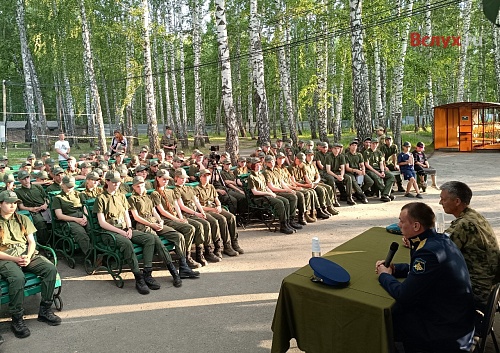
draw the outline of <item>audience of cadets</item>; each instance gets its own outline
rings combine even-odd
[[[284,154],[279,151],[276,157],[274,170],[278,177],[281,182],[281,187],[286,190],[289,190],[297,196],[297,223],[302,226],[307,224],[305,217],[306,212],[311,209],[311,198],[309,192],[307,192],[301,187],[296,184],[290,174],[287,168],[284,164],[285,158]]]
[[[106,187],[101,194],[97,197],[92,211],[97,214],[97,217],[100,227],[107,231],[102,233],[103,241],[108,241],[109,233],[114,234],[118,247],[122,252],[124,260],[130,267],[134,275],[136,282],[135,287],[140,294],[149,294],[149,289],[159,288],[159,284],[152,276],[152,262],[155,249],[155,239],[153,234],[133,230],[128,210],[129,205],[124,194],[118,191],[121,181],[119,172],[115,171],[110,171],[105,175]],[[141,273],[137,258],[134,250],[133,243],[142,246],[143,250],[143,256],[144,268]]]
[[[189,178],[186,172],[183,168],[175,169],[174,178],[175,185],[174,192],[174,197],[180,208],[184,217],[188,218],[189,224],[193,225],[200,230],[203,241],[203,246],[197,246],[195,260],[203,264],[205,259],[209,262],[218,262],[222,260],[214,254],[214,244],[219,244],[220,238],[213,239],[213,235],[218,236],[216,235],[221,233],[217,230],[213,232],[201,205],[197,197],[193,188],[185,185],[187,179]]]
[[[189,222],[187,218],[184,218],[174,195],[174,190],[170,189],[166,187],[169,181],[173,180],[166,169],[162,169],[157,172],[155,180],[155,191],[151,194],[151,198],[156,209],[166,225],[173,228],[184,236],[186,262],[190,268],[197,268],[208,265],[203,255],[203,228],[201,224],[196,222]],[[191,248],[194,241],[196,248],[200,247],[200,263],[194,260],[191,255]]]
[[[385,160],[386,165],[390,171],[400,171],[399,166],[397,162],[397,156],[399,152],[397,144],[393,144],[392,136],[389,135],[384,138],[384,143],[379,146],[380,151],[384,154]],[[402,180],[401,175],[395,175],[396,182],[397,186],[397,192],[406,192],[402,185]]]
[[[189,167],[188,176],[189,174],[189,180],[192,182],[197,180],[196,174],[200,172],[198,171],[205,168],[204,159],[204,154],[200,151],[199,151],[194,154],[195,158],[194,163],[192,163]]]
[[[304,168],[304,163],[306,159],[305,155],[301,152],[294,157],[293,165],[286,167],[290,175],[290,179],[291,185],[295,186],[298,190],[304,194],[305,204],[306,202],[306,208],[304,218],[307,223],[313,223],[317,221],[315,214],[315,210],[320,208],[318,197],[314,189],[310,188],[305,181],[304,178],[305,173]],[[319,218],[326,219],[330,217],[326,215],[321,212],[320,215],[323,215]]]
[[[29,173],[31,173],[31,164],[29,162],[25,161],[20,165],[19,171],[25,171]]]
[[[42,186],[34,184],[31,184],[30,175],[27,171],[20,171],[18,174],[18,180],[22,186],[14,190],[21,202],[19,205],[19,209],[29,211],[32,217],[37,233],[37,237],[40,243],[45,244],[49,239],[49,231],[47,222],[50,222],[50,211],[48,208],[48,200],[45,192]]]
[[[80,172],[79,174],[74,176],[76,180],[85,180],[87,174],[92,171],[93,167],[93,165],[89,162],[83,162],[80,166]]]
[[[139,176],[143,178],[145,181],[145,188],[146,190],[150,190],[154,189],[152,182],[148,180],[148,170],[147,166],[143,165],[140,165],[136,167],[135,172],[135,176]]]
[[[150,160],[150,162],[147,177],[144,179],[154,180],[159,169],[159,164],[158,162],[154,160]]]
[[[445,183],[441,187],[440,202],[446,214],[452,214],[455,218],[445,232],[461,251],[467,265],[470,276],[474,298],[475,308],[484,311],[490,292],[494,284],[498,282],[499,263],[498,261],[500,253],[498,242],[490,223],[478,212],[469,206],[472,196],[472,191],[465,183],[457,181],[450,181]]]
[[[317,150],[315,153],[315,157],[316,165],[320,174],[322,182],[330,186],[333,190],[334,200],[334,204],[333,202],[334,207],[341,207],[337,199],[335,190],[336,190],[336,179],[333,175],[329,174],[326,167],[327,161],[332,153],[329,150],[327,142],[319,142],[317,146]]]
[[[149,161],[147,157],[148,153],[149,153],[148,149],[147,149],[143,147],[140,151],[138,155],[139,163],[139,164],[143,165],[147,165]]]
[[[287,142],[287,143],[284,144],[284,150],[283,152],[285,156],[285,165],[289,166],[293,166],[295,158],[295,154],[294,152],[291,144]]]
[[[247,166],[247,159],[244,157],[239,157],[237,160],[237,165],[235,169],[233,171],[234,176],[237,178],[241,175],[245,175],[249,173]]]
[[[303,163],[304,177],[306,187],[313,188],[317,195],[320,207],[316,211],[317,216],[321,218],[325,215],[328,217],[340,213],[333,207],[334,199],[334,195],[333,197],[334,190],[328,185],[321,182],[321,177],[314,161],[314,152],[311,150],[307,150],[305,154],[305,162]]]
[[[165,129],[165,133],[161,140],[160,141],[160,147],[164,149],[165,153],[170,152],[175,152],[177,147],[177,141],[173,134],[173,132],[170,126],[166,126]]]
[[[55,166],[52,170],[52,175],[53,183],[49,186],[47,187],[45,191],[48,192],[55,192],[60,191],[62,190],[61,186],[62,180],[65,175],[72,176],[72,175],[65,174],[63,169],[58,166]]]
[[[431,176],[432,183],[431,187],[438,189],[436,182],[436,170],[430,167],[428,160],[424,152],[425,148],[425,144],[422,142],[417,142],[416,149],[412,152],[414,160],[414,168],[419,178],[418,184],[424,193],[427,187],[427,175]]]
[[[5,186],[0,188],[0,191],[8,190],[9,191],[14,191],[15,187],[15,178],[13,174],[11,173],[7,173],[3,175],[3,179],[2,179],[5,185]]]
[[[281,178],[281,174],[275,167],[275,158],[271,155],[267,155],[265,158],[266,167],[263,172],[266,182],[268,189],[269,189],[280,197],[286,199],[287,206],[289,210],[289,216],[287,222],[290,227],[296,229],[302,229],[303,227],[295,221],[295,216],[297,209],[298,198],[297,193],[288,186]],[[303,195],[301,194],[302,205],[304,204]]]
[[[381,195],[380,200],[384,202],[388,202],[394,200],[395,198],[392,194],[392,189],[395,179],[393,174],[388,169],[385,164],[385,159],[383,153],[378,148],[379,141],[377,139],[373,139],[370,144],[370,148],[366,149],[363,153],[365,162],[366,172],[373,180],[374,182],[371,192],[377,196],[380,191]]]
[[[157,160],[159,165],[161,165],[165,163],[165,153],[163,149],[160,149],[156,151],[155,157]]]
[[[83,253],[86,255],[92,250],[92,246],[91,241],[88,235],[88,222],[83,210],[83,206],[79,192],[75,191],[75,177],[65,175],[62,179],[61,188],[61,192],[52,199],[50,206],[58,220],[68,222],[73,237],[80,247]]]
[[[125,195],[132,192],[132,188],[131,187],[128,183],[129,183],[134,179],[128,175],[128,169],[124,166],[126,165],[121,165],[115,169],[118,173],[119,174],[121,179],[120,184],[118,187],[118,192],[120,192],[124,194]]]
[[[404,179],[408,181],[404,197],[413,198],[411,197],[423,198],[419,191],[416,179],[416,174],[413,166],[414,162],[413,156],[410,152],[411,146],[410,142],[405,141],[402,146],[403,152],[399,153],[397,157],[397,162],[401,173],[404,177]],[[412,186],[416,192],[416,196],[410,193]]]
[[[357,152],[358,143],[356,141],[352,141],[349,146],[349,151],[345,153],[346,164],[345,166],[346,172],[346,176],[351,178],[352,182],[352,186],[355,192],[354,195],[356,199],[365,204],[369,202],[368,201],[364,192],[370,189],[374,182],[366,173],[366,171],[363,157],[361,153]]]
[[[202,169],[200,172],[200,183],[195,189],[196,194],[202,207],[206,214],[206,218],[210,223],[212,230],[217,227],[220,232],[220,237],[222,238],[223,248],[222,252],[229,256],[236,256],[244,253],[243,249],[239,246],[238,239],[238,235],[236,231],[236,218],[234,214],[223,209],[216,190],[214,186],[210,182],[212,172],[207,169]],[[218,255],[220,250],[216,248],[215,254]]]
[[[248,208],[248,202],[245,193],[243,189],[241,180],[231,170],[232,166],[231,161],[228,159],[222,163],[222,170],[220,171],[220,175],[226,186],[226,189],[217,191],[221,196],[221,200],[224,204],[223,196],[227,188],[227,195],[226,197],[230,199],[230,202],[225,203],[229,208],[230,212],[241,215],[247,212]],[[217,189],[217,185],[213,184],[215,185]]]
[[[181,279],[190,278],[197,278],[200,276],[199,272],[193,270],[187,265],[185,256],[186,250],[186,245],[184,236],[173,228],[165,225],[163,220],[157,211],[152,200],[147,194],[144,178],[140,175],[133,178],[133,193],[128,199],[129,206],[133,218],[136,222],[136,229],[139,231],[153,234],[155,241],[155,252],[161,257],[174,280],[174,287],[180,287],[182,283]],[[175,245],[175,252],[179,258],[179,273],[175,268],[168,250],[163,245],[160,237],[164,237]],[[159,289],[159,285],[153,285],[149,289]]]
[[[335,178],[335,183],[340,193],[340,201],[346,201],[348,205],[356,205],[356,202],[352,198],[353,191],[352,186],[353,180],[348,176],[346,176],[346,169],[345,167],[346,163],[345,156],[342,152],[343,146],[341,143],[334,143],[332,149],[331,153],[326,160],[326,168],[328,175],[329,175]]]
[[[268,188],[265,177],[261,174],[262,164],[260,159],[254,158],[249,166],[250,172],[248,179],[248,187],[255,197],[255,201],[263,204],[267,202],[273,207],[280,222],[280,232],[286,234],[292,234],[296,230],[289,225],[290,210],[289,203],[287,199],[276,194]]]
[[[133,174],[135,170],[136,167],[140,165],[139,158],[137,155],[135,155],[131,157],[129,162],[126,165],[128,170]]]
[[[83,202],[89,199],[93,199],[100,195],[103,190],[101,186],[101,178],[96,171],[91,171],[93,172],[88,173],[85,180],[84,185],[85,188],[79,195],[82,201]]]

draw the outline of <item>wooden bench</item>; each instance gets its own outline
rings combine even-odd
[[[91,274],[100,269],[106,270],[112,277],[116,286],[122,288],[124,284],[121,274],[123,270],[123,257],[116,243],[115,235],[101,228],[98,221],[97,214],[93,210],[95,199],[89,199],[84,202],[84,207],[86,211],[89,224],[91,242],[93,246],[93,250],[90,257],[85,259],[86,263],[86,268],[89,267]],[[139,261],[143,258],[142,247],[133,243],[135,253]],[[170,251],[174,250],[174,244],[162,237],[160,237],[164,246]],[[110,240],[105,242],[102,235],[107,234]]]
[[[41,278],[31,272],[25,272],[25,276],[24,297],[28,297],[41,292]],[[63,307],[63,302],[61,296],[62,285],[60,276],[58,272],[56,279],[55,290],[53,296],[54,305],[58,311],[61,311]],[[1,295],[0,300],[1,304],[6,304],[10,302],[10,298],[8,293],[9,289],[9,283],[4,279],[0,279],[0,285]],[[37,243],[37,250],[42,250],[47,258],[57,265],[57,258],[56,254],[52,248]],[[25,215],[31,219],[31,215],[26,211],[16,211],[20,214]]]

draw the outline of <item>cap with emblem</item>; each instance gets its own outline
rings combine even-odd
[[[385,140],[392,140],[392,136],[389,135],[385,137]]]
[[[405,141],[402,146],[405,147],[411,147],[411,143],[409,141]]]
[[[272,143],[271,145],[271,149],[272,148],[276,149],[277,148],[277,144],[276,143]]]
[[[157,177],[163,178],[171,180],[172,179],[168,170],[164,169],[160,169],[156,174],[156,178]]]
[[[36,160],[33,165],[35,168],[42,167],[44,165],[42,161],[40,160]]]
[[[380,142],[376,139],[372,139],[371,142],[371,144],[377,144]]]
[[[58,166],[57,166],[53,168],[52,173],[54,175],[58,175],[64,173],[64,170]]]
[[[177,155],[184,155],[185,154],[183,150],[179,150],[178,152],[177,150]]]
[[[48,165],[53,165],[55,164],[55,160],[51,158],[49,158],[45,160],[45,164]]]
[[[259,152],[257,156],[260,158],[265,158],[266,156],[267,155],[263,152]]]
[[[319,257],[314,257],[309,260],[310,267],[314,270],[314,276],[313,280],[321,283],[327,285],[340,287],[345,286],[349,283],[350,279],[350,275],[344,268],[332,261],[325,258]]]
[[[24,161],[21,165],[21,167],[31,166],[31,163],[27,161]]]
[[[310,140],[307,142],[308,147],[309,146],[314,146],[314,141]]]
[[[91,163],[85,162],[80,164],[80,168],[90,168],[93,166],[90,164]]]
[[[240,162],[246,162],[246,158],[244,157],[239,157],[237,161]]]
[[[318,146],[321,147],[328,147],[328,143],[323,141],[322,141],[318,143]]]
[[[275,158],[273,156],[269,155],[268,154],[265,158],[265,162],[271,162],[275,160]]]
[[[22,201],[20,200],[19,200],[15,192],[6,190],[0,193],[0,202],[15,203],[19,203]]]
[[[277,153],[276,158],[285,158],[286,157],[282,152],[278,152],[280,153]]]
[[[99,168],[93,168],[95,169],[91,172],[87,174],[87,175],[91,173],[96,173],[99,177],[100,178],[102,177],[104,172],[103,169]]]
[[[143,177],[141,176],[135,176],[133,180],[133,183],[134,187],[136,185],[145,183],[145,181]]]
[[[270,142],[264,142],[263,144],[262,142],[262,147],[270,147]]]
[[[349,146],[354,145],[354,144],[358,145],[358,141],[356,140],[354,140],[350,142]]]
[[[149,152],[149,150],[144,148],[141,148],[140,153],[145,153]]]
[[[367,137],[363,140],[364,142],[368,141],[372,141],[372,138],[371,137]]]
[[[111,156],[111,151],[110,153],[109,151],[104,154],[106,156]]]
[[[40,155],[43,157],[50,157],[50,153],[48,152],[44,152]]]
[[[62,182],[66,187],[71,188],[75,187],[75,178],[71,176],[67,176],[67,175],[63,177]]]
[[[27,160],[31,160],[36,159],[36,158],[35,154],[29,154],[29,157],[28,155]]]
[[[105,175],[105,179],[110,181],[111,182],[120,182],[121,180],[120,173],[116,171],[108,171]]]
[[[76,161],[76,158],[72,156],[71,156],[66,160],[68,161],[72,160]]]
[[[200,156],[204,156],[203,152],[199,151],[195,152],[195,154],[196,157]]]
[[[183,168],[179,168],[175,170],[174,175],[174,176],[179,178],[188,179],[189,177],[186,172]]]
[[[123,156],[124,155],[124,151],[122,150],[118,150],[115,154],[115,156]]]
[[[79,157],[79,159],[86,159],[87,158],[87,154],[80,154]]]
[[[124,178],[128,176],[128,169],[126,167],[122,167],[122,168],[117,169],[117,171],[123,179]]]
[[[302,140],[298,140],[297,144],[298,142],[298,144],[302,144],[305,142]]]
[[[153,160],[151,161],[150,162],[150,167],[155,167],[159,165],[158,161],[154,160]]]
[[[338,147],[342,148],[343,147],[342,143],[336,142],[333,144],[333,147]]]
[[[4,174],[3,179],[4,183],[15,182],[15,178],[13,174],[11,173],[6,173],[8,174]]]
[[[49,179],[48,175],[46,171],[41,171],[35,175],[35,177],[42,180],[46,180]]]
[[[303,162],[304,160],[305,162],[306,157],[304,153],[300,152],[294,157],[296,158]]]
[[[305,153],[306,155],[310,155],[314,154],[314,151],[312,149],[308,149],[308,151],[307,149]]]
[[[137,172],[141,172],[146,170],[148,169],[147,166],[143,165],[138,165],[135,169],[136,174]]]
[[[93,180],[95,181],[100,179],[100,177],[98,173],[99,172],[91,171],[93,172],[89,172],[86,176],[86,180]]]
[[[211,173],[211,171],[207,169],[200,169],[199,174],[201,175],[199,176],[206,175],[210,175]]]
[[[175,154],[171,151],[167,152],[165,155],[168,157],[173,157],[174,155]]]
[[[225,165],[231,165],[232,164],[231,160],[227,159],[229,160],[226,160],[222,163]]]
[[[285,149],[290,149],[291,147],[290,143],[285,143],[284,146]]]
[[[18,180],[20,181],[25,179],[26,178],[30,177],[30,173],[27,171],[23,170],[18,172]]]

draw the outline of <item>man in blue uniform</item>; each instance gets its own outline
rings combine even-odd
[[[446,235],[436,233],[434,229],[435,215],[428,205],[416,201],[403,206],[399,218],[399,225],[404,237],[409,241],[411,250],[411,264],[396,264],[386,268],[383,261],[376,262],[376,272],[379,276],[379,281],[384,288],[396,301],[392,313],[395,341],[403,343],[405,350],[437,352],[449,352],[470,351],[474,329],[474,311],[473,298],[469,275],[465,261],[459,249]],[[402,283],[396,278],[406,278]]]

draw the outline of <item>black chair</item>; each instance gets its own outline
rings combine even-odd
[[[482,353],[485,351],[485,347],[488,336],[491,336],[495,349],[496,353],[500,353],[500,350],[496,339],[495,334],[493,327],[494,322],[496,313],[500,308],[499,304],[500,294],[500,283],[494,286],[490,293],[486,307],[484,312],[477,311],[481,318],[480,324],[474,337],[478,339],[475,343],[475,347],[472,352],[475,353]]]

